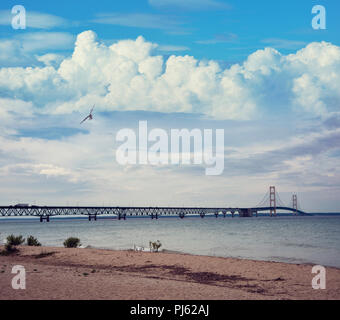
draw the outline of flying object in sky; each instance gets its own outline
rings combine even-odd
[[[82,121],[80,124],[81,124],[88,120],[92,120],[93,118],[92,112],[93,112],[95,106],[93,106],[93,108],[91,110],[89,115],[83,120]]]

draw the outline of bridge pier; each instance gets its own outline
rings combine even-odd
[[[46,216],[41,215],[40,217],[40,221],[41,223],[45,221],[43,220],[46,220],[46,222],[50,222],[50,217],[48,215]]]
[[[219,212],[215,213],[215,217],[218,218],[218,213]]]
[[[231,210],[232,218],[234,218],[235,213],[236,212],[232,211]]]
[[[152,221],[154,219],[158,220],[158,217],[159,219],[157,212],[155,215],[152,213],[151,217]]]
[[[206,216],[205,215],[204,213],[201,213],[200,216],[202,219]]]
[[[240,209],[239,212],[240,217],[253,217],[253,211],[250,209]]]
[[[97,221],[97,214],[90,214],[89,213],[88,218],[91,223],[92,220]]]
[[[179,216],[181,219],[184,219],[185,215],[184,213],[180,213]]]
[[[119,213],[118,218],[118,220],[123,220],[121,219],[126,220],[126,214],[123,214]]]

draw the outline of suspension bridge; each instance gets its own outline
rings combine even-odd
[[[228,214],[232,216],[239,215],[239,217],[251,217],[268,212],[271,217],[276,216],[278,211],[287,211],[294,215],[307,215],[301,209],[298,200],[297,195],[293,193],[291,204],[288,206],[281,200],[274,186],[271,186],[266,194],[259,204],[254,207],[247,208],[219,207],[212,208],[196,207],[105,207],[55,206],[31,206],[22,204],[11,206],[0,206],[0,217],[22,217],[27,216],[38,217],[42,223],[43,221],[50,222],[50,217],[57,216],[70,216],[79,215],[88,216],[89,221],[96,221],[98,216],[116,216],[118,220],[125,220],[129,216],[147,216],[153,219],[157,219],[162,216],[177,216],[182,219],[188,216],[199,216],[203,218],[208,215],[213,215],[217,218],[220,216],[226,217]]]

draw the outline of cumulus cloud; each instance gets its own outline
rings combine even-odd
[[[56,67],[60,65],[60,64],[64,59],[65,58],[63,55],[50,53],[48,54],[42,55],[40,56],[36,55],[35,58],[39,61],[43,63],[47,66],[52,66]]]
[[[72,55],[65,58],[55,53],[49,53],[36,56],[43,66],[39,67],[0,67],[0,74],[0,192],[0,201],[6,205],[12,194],[27,195],[27,202],[40,198],[39,202],[55,204],[59,198],[63,205],[68,197],[77,197],[84,205],[88,200],[92,205],[112,198],[116,205],[148,205],[148,199],[154,199],[154,193],[161,196],[152,205],[169,205],[175,197],[178,205],[207,205],[222,203],[252,205],[259,201],[257,193],[266,190],[269,184],[280,184],[280,190],[293,191],[297,185],[306,190],[340,190],[339,154],[340,48],[327,42],[312,43],[293,54],[283,55],[272,47],[256,51],[241,64],[235,64],[223,70],[216,61],[200,61],[189,55],[172,55],[167,58],[159,54],[159,46],[140,37],[134,40],[121,40],[110,46],[100,42],[91,30],[78,35]],[[216,179],[204,176],[204,170],[190,167],[121,167],[115,162],[114,129],[135,125],[140,117],[152,113],[113,113],[112,117],[99,111],[123,111],[139,110],[175,113],[184,112],[197,114],[184,116],[164,115],[160,126],[167,126],[171,122],[172,127],[203,127],[220,126],[226,128],[226,141],[230,142],[226,154],[224,175]],[[299,126],[299,117],[294,116],[298,124],[290,123],[286,113],[293,112],[314,116],[314,127],[300,137],[289,138]],[[277,121],[282,127],[267,122],[243,121],[211,121],[198,115],[202,114],[219,119],[255,119],[263,112],[283,116]],[[96,104],[96,120],[86,123],[86,131],[79,130],[79,110],[85,115],[92,104]],[[23,128],[52,130],[54,126],[58,126],[58,138],[45,138],[45,134],[22,133]],[[241,198],[244,191],[253,194],[255,198],[247,204]],[[66,127],[76,129],[70,134],[60,134]],[[213,202],[204,204],[204,196]],[[338,200],[334,191],[334,204]],[[28,58],[34,54],[27,51]]]
[[[219,119],[249,119],[278,108],[291,112],[295,110],[323,116],[338,109],[340,101],[340,48],[327,42],[312,43],[294,54],[284,55],[272,48],[257,51],[250,55],[243,64],[236,64],[223,70],[216,61],[200,61],[189,55],[182,56],[172,55],[166,59],[157,53],[157,45],[146,41],[142,36],[134,40],[122,40],[109,46],[98,41],[94,32],[88,30],[78,35],[73,54],[55,67],[51,64],[41,68],[0,68],[0,90],[41,107],[42,112],[65,113],[87,109],[90,104],[96,104],[99,110],[138,110],[168,112],[200,113]]]

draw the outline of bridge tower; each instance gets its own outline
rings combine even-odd
[[[270,216],[272,217],[274,213],[275,217],[277,215],[276,208],[276,193],[275,186],[270,186]]]
[[[298,205],[297,198],[297,194],[293,194],[292,199],[292,206],[294,210],[294,214],[297,215]]]

